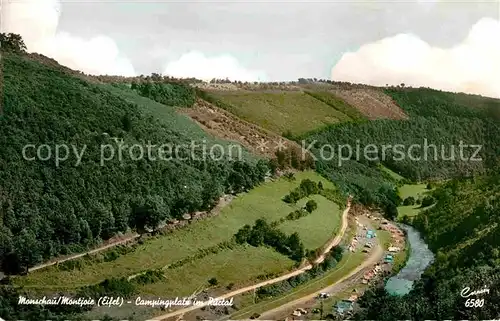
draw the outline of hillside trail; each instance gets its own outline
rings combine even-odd
[[[41,269],[54,265],[86,256],[87,255],[95,254],[113,247],[127,243],[133,241],[142,235],[135,233],[133,235],[125,237],[115,241],[109,242],[106,244],[85,252],[76,254],[70,256],[64,257],[59,258],[53,261],[51,261],[32,267],[28,269],[28,273]],[[224,207],[231,202],[224,197],[217,204],[210,212],[212,214],[216,214]],[[140,275],[141,273],[137,274]]]
[[[288,310],[293,310],[297,306],[305,303],[316,298],[321,293],[335,294],[342,291],[342,285],[349,285],[343,283],[350,283],[357,279],[359,276],[364,274],[370,267],[374,265],[382,259],[384,254],[384,250],[378,240],[377,245],[368,258],[360,265],[353,270],[348,274],[344,276],[334,283],[320,290],[290,302],[284,304],[277,308],[272,309],[265,312],[260,315],[259,319],[266,320],[274,320],[277,314],[281,314]]]
[[[73,255],[63,258],[59,258],[58,260],[49,262],[39,265],[33,267],[28,269],[28,272],[32,272],[41,269],[64,262],[76,259],[82,257],[86,255],[94,254],[116,246],[127,243],[136,239],[140,237],[140,235],[136,233],[132,235],[122,239],[110,243],[106,245],[101,246],[89,251]]]
[[[304,273],[314,266],[308,263],[306,266],[276,278],[265,281],[230,292],[218,297],[217,300],[229,299],[240,294],[254,290],[264,286],[276,283]],[[342,239],[348,226],[348,216],[351,206],[351,196],[347,202],[347,206],[342,215],[342,223],[340,231],[336,237],[332,240],[329,243],[324,249],[322,253],[314,262],[316,264],[323,262],[326,255],[333,247],[338,245]],[[201,308],[208,305],[208,301],[202,303],[168,313],[150,319],[147,321],[160,321],[187,313]]]

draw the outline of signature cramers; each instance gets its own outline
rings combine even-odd
[[[483,145],[471,145],[465,144],[461,140],[458,145],[441,145],[429,144],[428,140],[424,139],[422,144],[414,144],[407,146],[402,144],[388,145],[381,145],[369,144],[362,146],[359,140],[356,140],[356,145],[331,145],[327,144],[319,146],[317,141],[312,141],[307,146],[305,141],[302,141],[302,158],[305,159],[306,153],[315,150],[319,151],[319,159],[328,161],[334,159],[337,154],[338,167],[345,161],[353,159],[357,161],[361,160],[376,161],[383,161],[390,158],[394,161],[402,161],[406,159],[413,161],[424,161],[433,160],[454,161],[458,160],[465,161],[482,161],[480,154]],[[314,160],[318,160],[318,154],[311,153]]]
[[[483,298],[477,298],[477,296],[487,294],[491,293],[490,292],[489,287],[488,289],[485,285],[482,289],[477,290],[473,290],[473,291],[468,287],[463,288],[460,294],[462,298],[467,298],[467,299],[463,305],[467,308],[479,308],[483,307],[485,303],[485,299]],[[471,297],[476,297],[474,298],[469,298]]]

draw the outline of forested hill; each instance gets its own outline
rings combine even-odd
[[[434,191],[433,195],[437,200],[437,205],[419,214],[412,222],[423,234],[431,249],[437,254],[435,262],[427,269],[421,280],[415,283],[412,291],[404,297],[391,296],[381,287],[371,289],[358,301],[363,308],[354,319],[363,320],[371,319],[384,320],[440,320],[444,319],[461,320],[489,320],[497,318],[500,313],[500,253],[500,178],[498,174],[489,177],[461,180],[452,180]],[[461,291],[468,286],[473,291],[489,288],[489,293],[477,296],[473,295],[468,298],[461,297]],[[484,299],[484,306],[478,307],[467,306],[467,299]]]
[[[82,250],[129,228],[156,228],[161,221],[180,217],[185,213],[208,209],[213,206],[224,192],[237,192],[249,189],[262,181],[268,169],[267,162],[244,158],[240,160],[213,160],[209,157],[203,157],[203,148],[196,148],[195,157],[189,155],[191,149],[182,149],[193,140],[202,145],[205,139],[208,150],[216,142],[186,117],[176,114],[174,109],[140,96],[132,92],[87,82],[58,69],[31,60],[16,54],[4,54],[2,58],[3,70],[3,110],[0,116],[0,260],[11,271],[36,264],[56,255]],[[154,161],[145,156],[139,161],[140,151],[136,148],[131,157],[127,148],[120,161],[116,139],[127,145],[140,144],[146,153],[147,144],[180,146],[179,153],[173,152],[162,160],[153,152]],[[188,102],[191,90],[172,90],[172,86],[161,92],[177,103]],[[68,159],[55,163],[55,146],[67,144],[69,149]],[[109,157],[111,148],[106,149],[105,156],[110,159],[101,163],[101,144],[115,147],[115,157]],[[35,148],[46,144],[41,150],[41,156],[46,159],[49,146],[52,154],[48,160],[39,160]],[[26,150],[27,160],[23,158],[23,148],[30,144],[35,146]],[[65,156],[65,149],[60,146],[60,156]],[[80,161],[75,152],[83,156]]]
[[[318,156],[317,170],[335,182],[345,191],[356,195],[358,200],[365,204],[383,206],[391,217],[395,214],[395,207],[399,201],[395,194],[396,183],[375,165],[380,163],[411,181],[421,181],[447,179],[455,177],[468,177],[485,173],[498,165],[500,158],[500,100],[470,95],[449,93],[426,88],[393,88],[384,90],[410,117],[405,120],[376,120],[368,122],[344,123],[330,126],[304,136],[308,144],[314,144],[313,153]],[[348,160],[339,161],[339,154],[336,149],[331,157],[326,148],[326,157],[320,158],[322,146],[335,146],[350,145],[353,151],[350,157],[346,147],[343,151],[343,157]],[[376,146],[376,151],[365,157],[364,148],[372,143]],[[461,156],[460,143],[470,146],[464,148]],[[358,145],[361,152],[358,157],[355,152]],[[410,148],[413,144],[418,147],[412,149],[410,154]],[[479,147],[479,152],[473,157]]]

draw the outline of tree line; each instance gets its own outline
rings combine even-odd
[[[296,262],[301,262],[305,255],[305,249],[297,232],[287,235],[274,226],[268,223],[263,219],[257,219],[252,227],[248,224],[244,226],[233,236],[238,244],[243,244],[247,243],[253,246],[268,246],[273,248],[278,252],[289,257]]]

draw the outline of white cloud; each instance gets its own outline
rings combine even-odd
[[[21,34],[30,52],[37,52],[55,59],[63,65],[92,74],[108,74],[130,76],[135,74],[133,66],[130,61],[121,55],[117,46],[113,39],[103,35],[96,36],[90,40],[76,37],[68,33],[57,31],[60,14],[60,0],[27,0],[17,1],[1,0],[2,4],[2,32],[9,32]]]
[[[224,55],[212,57],[206,57],[202,52],[193,51],[181,56],[178,60],[168,63],[165,68],[163,74],[180,78],[185,78],[194,77],[203,80],[210,80],[214,78],[221,79],[227,78],[232,81],[236,80],[247,81],[262,81],[266,79],[265,73],[261,71],[255,71],[249,70],[240,65],[237,59],[229,55]]]
[[[387,84],[397,84],[404,83],[415,87],[423,86],[450,91],[473,93],[500,98],[500,21],[489,18],[483,18],[472,27],[463,42],[450,48],[443,48],[433,47],[414,35],[408,34],[401,34],[372,43],[363,45],[355,52],[345,53],[340,60],[333,68],[331,74],[333,80],[345,81],[383,86]]]

